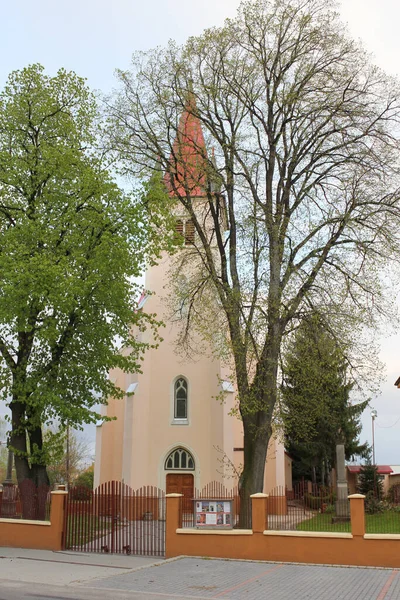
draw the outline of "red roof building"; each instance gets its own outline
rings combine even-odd
[[[388,475],[392,473],[393,469],[388,465],[377,465],[377,473],[380,475]],[[351,466],[347,466],[348,471],[351,473],[359,474],[362,468],[362,465],[353,465]]]
[[[352,494],[357,493],[358,489],[358,476],[360,473],[363,466],[361,465],[348,465],[347,468],[347,478],[349,493]],[[381,477],[383,481],[383,487],[385,495],[389,489],[389,477],[393,472],[393,468],[389,465],[377,465],[377,472]]]

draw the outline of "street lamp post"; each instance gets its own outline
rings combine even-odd
[[[69,423],[67,423],[66,438],[66,482],[67,488],[66,488],[69,492],[70,484],[70,434]]]
[[[372,423],[372,445],[373,459],[373,463],[374,467],[376,463],[375,460],[375,425],[374,427],[375,420],[377,417],[377,411],[376,409],[372,409],[370,415],[371,413]]]

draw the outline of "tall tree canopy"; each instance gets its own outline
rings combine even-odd
[[[360,442],[359,437],[362,427],[359,419],[369,400],[354,404],[350,401],[350,393],[354,385],[348,375],[348,367],[345,357],[346,348],[340,346],[326,328],[319,317],[312,315],[302,321],[285,356],[283,369],[282,402],[281,412],[285,434],[286,447],[293,459],[293,479],[307,478],[325,484],[329,473],[336,463],[336,444],[344,443],[346,459],[355,456],[367,457],[369,450],[368,444]]]
[[[127,195],[120,190],[109,175],[101,154],[95,151],[98,113],[95,100],[84,81],[73,73],[61,70],[53,77],[46,76],[41,66],[35,65],[11,74],[0,96],[0,269],[2,281],[0,296],[0,375],[3,396],[11,409],[12,428],[10,442],[14,453],[18,480],[31,479],[38,485],[47,483],[46,463],[48,458],[43,440],[43,425],[55,421],[62,426],[68,423],[72,427],[95,421],[98,417],[93,405],[110,395],[121,396],[123,392],[107,377],[108,369],[115,367],[131,371],[137,370],[146,345],[133,335],[130,323],[142,329],[158,325],[153,316],[134,310],[138,290],[133,278],[138,276],[146,263],[157,255],[163,242],[162,232],[168,230],[170,201],[161,187],[154,185],[145,197],[141,191]],[[122,354],[118,350],[120,343],[128,349]]]
[[[348,35],[330,0],[257,0],[241,4],[237,17],[188,40],[184,46],[174,45],[134,55],[131,71],[119,73],[121,89],[109,103],[110,142],[127,174],[137,174],[161,167],[167,174],[176,198],[192,220],[195,230],[194,245],[184,259],[196,254],[190,271],[196,283],[188,287],[188,319],[207,289],[218,298],[219,309],[232,354],[244,432],[244,466],[241,483],[242,494],[262,491],[266,453],[277,396],[279,358],[284,337],[309,310],[336,316],[336,325],[357,316],[373,323],[373,308],[379,306],[381,290],[377,272],[398,247],[399,192],[398,167],[400,100],[398,84],[369,62],[368,56]],[[187,156],[179,150],[179,118],[184,110],[201,124],[206,146],[198,136],[198,160],[203,172],[196,183],[193,168],[187,169]],[[208,329],[215,339],[221,339],[212,315]],[[194,199],[199,186],[207,191],[200,206]],[[356,331],[354,323],[342,331]],[[199,310],[204,324],[207,312]]]

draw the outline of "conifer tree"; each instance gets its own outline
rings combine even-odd
[[[359,441],[361,429],[360,417],[369,401],[353,404],[350,400],[350,394],[355,382],[349,381],[344,350],[332,336],[319,316],[314,315],[302,321],[297,331],[292,345],[287,352],[284,364],[284,380],[282,388],[282,412],[287,448],[294,460],[293,473],[295,480],[304,477],[326,483],[326,477],[335,464],[335,456],[336,444],[342,442],[345,446],[346,459],[358,455],[364,456],[368,451],[368,445]]]
[[[381,478],[378,473],[378,467],[369,462],[361,468],[358,478],[358,483],[357,487],[359,493],[365,495],[367,498],[367,509],[369,504],[372,504],[371,499],[381,500],[383,496],[383,483]]]

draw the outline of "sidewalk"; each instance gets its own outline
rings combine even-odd
[[[163,559],[153,557],[131,556],[113,554],[102,554],[74,552],[55,552],[40,550],[32,550],[0,547],[0,590],[1,588],[1,579],[5,578],[9,580],[54,585],[62,585],[79,584],[112,575],[118,575],[124,572],[154,564],[159,564]]]
[[[398,600],[400,596],[400,571],[395,569],[339,567],[209,559],[191,557],[166,560],[144,557],[103,554],[89,554],[70,552],[53,552],[0,548],[0,600],[131,600],[208,600],[221,598],[225,600],[293,600],[338,600]]]

